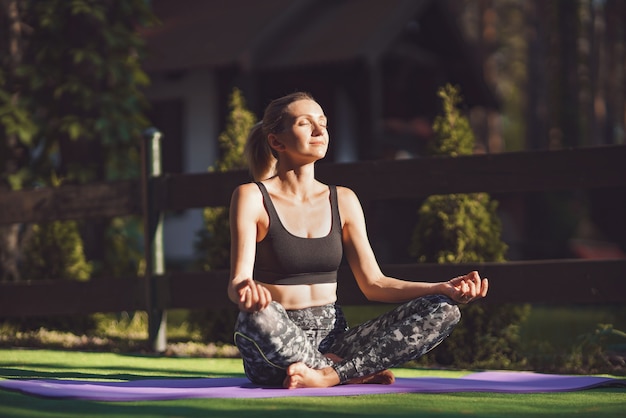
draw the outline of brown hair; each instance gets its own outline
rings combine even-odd
[[[275,99],[266,107],[262,121],[253,126],[248,136],[245,147],[244,152],[249,165],[249,169],[255,181],[259,181],[264,180],[276,174],[277,156],[269,145],[267,139],[269,134],[282,132],[284,128],[284,117],[286,114],[286,109],[291,103],[302,100],[315,100],[309,93],[303,92],[295,92],[285,96]]]

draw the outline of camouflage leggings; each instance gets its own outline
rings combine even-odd
[[[342,384],[352,378],[366,376],[388,368],[395,367],[421,356],[436,346],[448,336],[460,319],[460,310],[451,300],[443,296],[429,296],[412,300],[376,318],[349,329],[340,306],[335,304],[298,310],[287,311],[280,304],[273,302],[263,311],[252,313],[240,312],[235,329],[234,340],[242,355],[245,373],[252,382],[264,385],[281,385],[286,375],[286,368],[297,361],[315,369],[332,366],[339,375]],[[325,356],[329,352],[344,359],[335,364]]]

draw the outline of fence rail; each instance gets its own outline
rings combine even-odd
[[[412,198],[438,194],[478,192],[501,193],[612,188],[624,194],[626,186],[626,146],[606,146],[555,151],[537,151],[455,157],[438,157],[393,161],[362,162],[345,164],[319,163],[317,173],[322,181],[351,187],[358,194],[366,208],[370,201],[398,198]],[[0,225],[58,220],[140,215],[153,218],[165,211],[228,205],[232,191],[237,185],[251,180],[245,170],[226,173],[168,174],[136,180],[0,193]],[[151,274],[146,277],[114,278],[76,282],[64,280],[41,281],[35,280],[16,283],[0,283],[0,316],[4,317],[185,308],[230,306],[226,296],[227,271]],[[382,265],[384,273],[413,280],[438,280],[476,269],[492,280],[492,287],[485,303],[520,302],[593,303],[626,303],[626,260],[543,260],[496,263],[443,265],[427,264]],[[348,269],[342,268],[340,272],[339,300],[345,304],[366,303]]]
[[[553,151],[535,151],[465,156],[453,158],[437,157],[405,160],[328,164],[319,164],[316,175],[321,181],[351,187],[365,204],[369,201],[405,197],[417,197],[438,194],[480,192],[498,193],[505,192],[546,191],[622,187],[626,186],[626,146],[607,146]],[[84,185],[72,185],[6,193],[0,193],[0,225],[13,223],[123,216],[142,213],[141,186],[139,179]],[[154,210],[164,211],[228,205],[231,193],[236,186],[250,180],[246,171],[239,170],[223,173],[165,174],[151,180],[154,196]]]
[[[625,303],[626,299],[626,260],[549,260],[545,261],[520,261],[503,263],[391,265],[381,266],[387,274],[420,281],[434,281],[463,274],[476,268],[493,282],[489,297],[482,303],[549,303],[572,304]],[[0,295],[0,317],[86,314],[100,312],[111,312],[147,310],[149,306],[146,301],[147,279],[140,277],[89,280],[85,282],[61,280],[33,281],[0,286],[3,291]],[[154,309],[182,309],[221,308],[233,306],[226,296],[228,271],[208,272],[172,272],[156,278]],[[369,303],[361,293],[348,268],[342,268],[339,273],[339,283],[338,300],[345,305],[360,305]]]

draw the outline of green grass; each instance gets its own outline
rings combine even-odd
[[[529,417],[540,416],[563,417],[623,417],[626,404],[626,388],[611,388],[565,393],[512,395],[487,393],[369,395],[352,397],[316,397],[261,399],[195,399],[171,401],[131,402],[98,402],[39,398],[0,389],[0,417],[103,417],[240,417],[244,416],[265,417],[374,417],[450,417],[463,416],[486,417]],[[237,359],[152,357],[108,353],[44,350],[0,349],[0,378],[55,378],[105,380],[123,380],[165,377],[243,376],[241,362]],[[428,376],[459,377],[467,371],[406,369],[394,369],[398,377]]]

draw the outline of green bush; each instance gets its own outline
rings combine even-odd
[[[409,251],[419,262],[429,263],[504,262],[507,246],[501,239],[501,223],[496,213],[497,203],[486,193],[435,195],[427,198],[418,211],[418,221],[414,231]],[[476,302],[462,307],[462,321],[449,338],[433,351],[422,358],[419,363],[437,363],[459,367],[507,368],[524,361],[518,355],[520,325],[530,312],[529,305],[492,305]],[[437,116],[434,123],[435,138],[430,147],[431,154],[445,156],[469,155],[473,152],[475,139],[467,118],[463,116],[457,107],[462,101],[457,88],[447,84],[437,92],[442,100],[443,113]]]
[[[256,121],[254,114],[247,109],[244,97],[239,89],[235,88],[230,96],[229,105],[230,111],[225,129],[217,138],[222,152],[220,157],[209,171],[225,172],[230,170],[243,169],[247,167],[244,155],[244,148],[248,133]],[[204,229],[198,232],[195,248],[201,255],[198,261],[200,267],[205,271],[229,268],[230,232],[228,218],[228,207],[208,207],[203,210]]]
[[[473,153],[475,142],[475,138],[468,119],[459,111],[458,105],[462,103],[462,98],[457,87],[448,84],[438,90],[438,94],[442,101],[442,113],[435,118],[433,128],[436,135],[432,142],[428,145],[428,150],[431,155],[452,156],[469,155]]]
[[[86,260],[83,250],[82,238],[80,236],[78,225],[76,221],[56,221],[33,225],[30,238],[27,242],[23,256],[22,277],[29,280],[58,279],[81,280],[88,280],[91,273],[91,264]]]
[[[89,279],[93,267],[86,259],[83,249],[82,239],[80,235],[78,223],[74,221],[55,221],[46,223],[36,224],[31,227],[30,236],[25,246],[21,266],[21,278],[28,280],[75,280],[84,281]],[[96,327],[92,315],[75,315],[68,316],[16,318],[8,321],[22,330],[30,330],[42,328],[81,333],[87,332]]]
[[[143,227],[141,218],[137,217],[116,217],[109,220],[104,233],[104,257],[102,263],[98,272],[101,277],[126,277],[141,276],[145,274],[145,263],[143,249]]]
[[[218,139],[222,153],[219,160],[208,170],[222,172],[238,169],[245,169],[246,163],[243,150],[249,132],[256,122],[254,114],[247,109],[244,97],[239,89],[235,88],[230,96],[229,105],[230,112],[225,130],[219,135]],[[210,207],[203,210],[204,228],[198,232],[195,248],[199,253],[198,266],[205,271],[229,268],[230,252],[230,233],[228,207]],[[238,311],[234,304],[232,308],[218,309],[210,309],[191,312],[189,320],[193,328],[199,330],[206,341],[232,343],[232,332]],[[223,295],[226,297],[226,288]]]
[[[54,177],[50,182],[50,172],[58,173],[73,184],[133,178],[139,175],[139,149],[137,141],[148,122],[144,114],[147,104],[142,89],[150,81],[141,67],[141,59],[145,52],[144,43],[138,29],[157,22],[147,1],[139,0],[117,0],[102,2],[50,0],[15,2],[14,27],[23,29],[16,32],[17,36],[0,38],[0,83],[0,183],[15,190],[37,186],[55,186]],[[21,276],[25,279],[59,279],[86,280],[106,262],[112,263],[111,270],[118,271],[136,260],[129,256],[122,262],[114,255],[104,260],[100,252],[105,220],[87,222],[61,221],[1,231],[17,250],[5,253],[11,267],[19,262]],[[27,323],[55,328],[61,323],[64,327],[72,321],[44,318],[40,321],[30,318]],[[93,239],[85,246],[79,232]],[[120,249],[117,254],[129,255],[136,251]],[[91,259],[97,262],[88,262],[85,256],[85,247]],[[8,44],[14,44],[10,54]]]
[[[506,244],[500,240],[501,225],[496,212],[497,202],[491,200],[487,193],[474,193],[472,194],[456,194],[429,196],[418,211],[419,221],[414,231],[411,250],[411,254],[417,258],[419,262],[451,263],[491,261],[499,262],[504,260],[504,254],[507,248]]]

